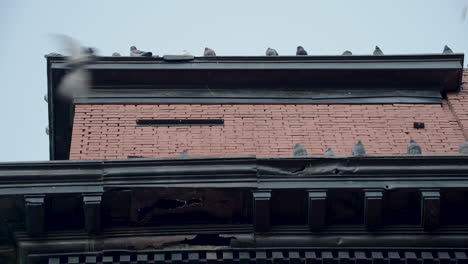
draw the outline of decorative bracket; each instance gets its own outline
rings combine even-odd
[[[270,206],[271,200],[271,190],[254,190],[253,193],[253,218],[254,230],[257,232],[266,232],[270,230],[270,215],[271,210]]]
[[[322,229],[325,225],[326,203],[326,197],[327,195],[326,190],[320,190],[313,189],[307,190],[308,196],[308,224],[311,230],[317,231]]]
[[[45,207],[44,201],[45,201],[45,194],[35,194],[33,195],[24,195],[25,203],[25,223],[27,232],[31,235],[36,235],[40,234],[44,232]]]
[[[88,233],[96,233],[100,232],[101,228],[101,201],[102,193],[94,193],[92,194],[83,194],[83,203],[85,223],[85,228]]]
[[[434,230],[438,228],[440,223],[440,193],[438,189],[421,189],[421,224],[426,231],[430,231]]]
[[[381,225],[382,221],[383,203],[383,191],[379,189],[364,189],[364,199],[365,203],[364,207],[365,213],[365,221],[366,227],[370,230],[374,230],[378,229]]]

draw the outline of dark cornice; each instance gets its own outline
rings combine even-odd
[[[156,187],[223,188],[272,189],[302,189],[306,188],[349,189],[361,189],[372,188],[389,190],[403,188],[457,188],[468,189],[468,156],[456,155],[410,156],[397,156],[337,157],[333,158],[315,157],[293,158],[257,158],[253,156],[239,157],[204,157],[184,159],[171,158],[165,159],[89,160],[16,163],[0,163],[0,195],[44,194],[53,193],[93,193],[115,188],[146,187]]]

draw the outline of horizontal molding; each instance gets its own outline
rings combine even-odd
[[[389,156],[340,157],[328,158],[314,156],[297,158],[293,157],[258,158],[254,156],[238,157],[200,157],[155,159],[145,158],[118,160],[104,160],[88,161],[84,160],[22,163],[0,163],[0,195],[63,193],[99,193],[112,188],[142,187],[231,188],[266,189],[377,189],[389,190],[403,188],[468,188],[468,155],[436,155],[426,156],[394,155]]]

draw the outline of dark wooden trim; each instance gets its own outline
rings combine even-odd
[[[370,230],[376,230],[380,227],[382,223],[383,203],[383,191],[379,189],[364,189],[364,203],[365,201],[364,210],[365,214],[364,219],[366,227]]]
[[[271,190],[255,190],[251,193],[253,193],[253,222],[255,232],[266,232],[270,230],[271,220],[270,221],[271,213]]]
[[[438,228],[440,224],[440,191],[437,189],[421,189],[421,224],[426,231],[432,231]]]
[[[327,195],[326,190],[307,189],[308,197],[308,224],[310,229],[315,231],[319,231],[323,228],[325,224],[326,206],[326,199]]]
[[[45,195],[41,194],[36,194],[32,195],[24,195],[25,207],[25,224],[27,232],[32,235],[38,235],[44,233],[45,221]]]

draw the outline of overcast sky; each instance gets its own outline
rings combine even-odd
[[[297,1],[217,0],[119,1],[115,0],[103,1],[92,0],[66,1],[32,0],[28,1],[10,0],[0,0],[0,86],[2,92],[0,98],[0,161],[28,161],[49,159],[48,147],[49,141],[45,131],[48,121],[47,104],[42,100],[47,88],[45,54],[55,51],[62,52],[61,48],[49,38],[49,33],[62,33],[78,39],[85,45],[96,47],[100,55],[109,55],[116,51],[127,55],[131,45],[136,45],[139,49],[152,51],[154,55],[180,54],[183,49],[194,55],[201,55],[205,46],[213,48],[218,55],[262,55],[268,46],[276,48],[280,55],[295,55],[296,45],[303,45],[311,55],[331,55],[340,54],[345,50],[350,50],[355,54],[370,54],[378,44],[385,54],[438,53],[448,44],[455,52],[468,53],[468,17],[462,21],[462,8],[468,5],[468,0],[392,0],[387,1],[369,0],[315,1],[311,0]]]

